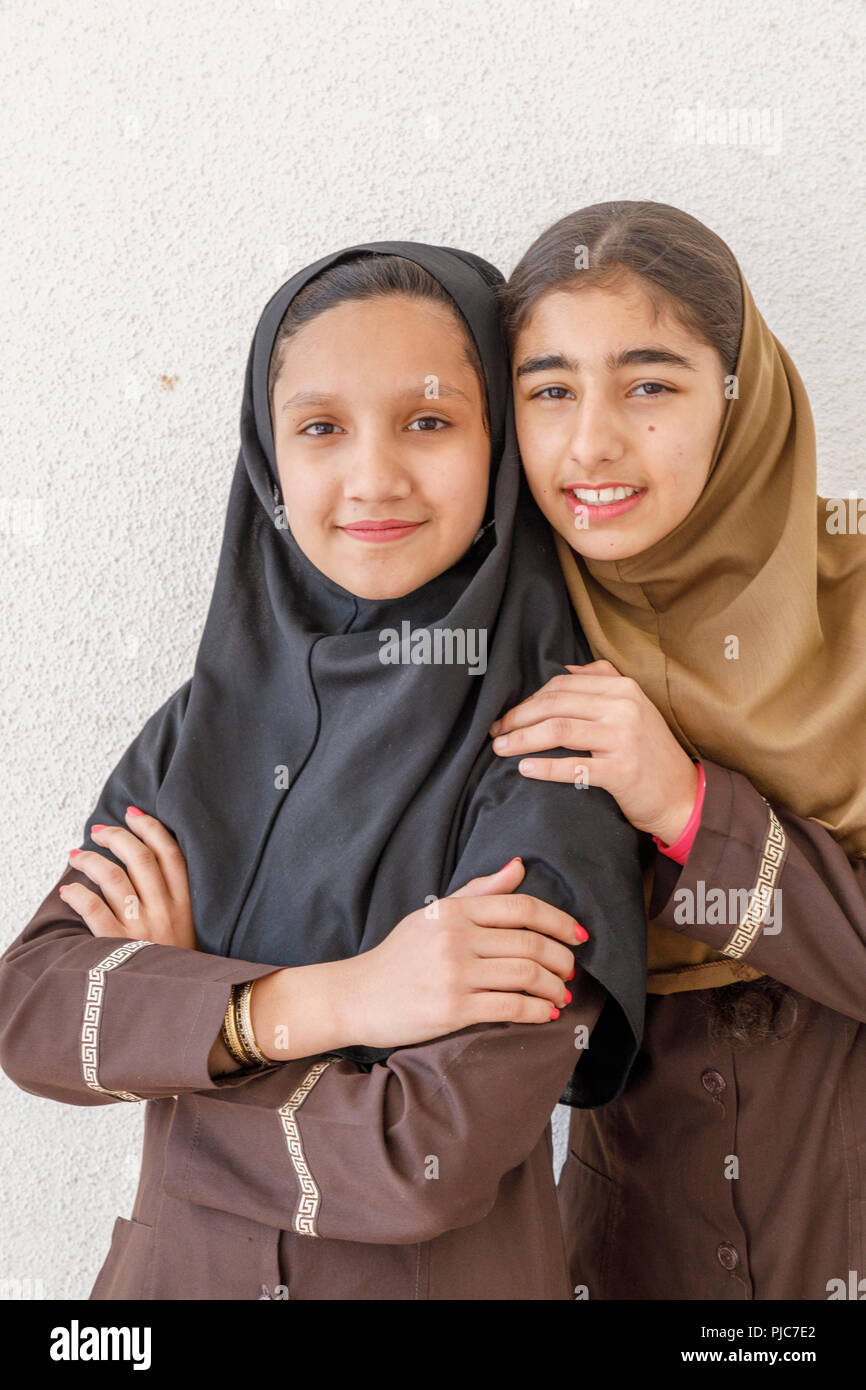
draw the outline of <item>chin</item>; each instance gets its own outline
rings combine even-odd
[[[616,540],[612,538],[606,541],[599,538],[587,545],[581,544],[576,545],[572,542],[572,548],[588,559],[605,560],[620,560],[630,558],[648,548],[649,544],[621,539]]]
[[[407,596],[426,583],[431,576],[425,572],[417,576],[393,576],[383,575],[375,579],[368,576],[353,576],[337,581],[359,598],[371,601],[387,601],[394,600]]]
[[[593,535],[586,532],[579,532],[572,527],[568,530],[557,528],[572,550],[589,560],[619,560],[629,558],[648,548],[653,541],[621,536],[604,535],[599,531]]]
[[[352,584],[343,585],[357,597],[369,601],[390,601],[404,597],[420,586],[412,585],[410,587],[398,586],[383,588],[379,586],[368,586]]]

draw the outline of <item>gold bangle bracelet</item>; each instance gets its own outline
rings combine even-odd
[[[271,1061],[261,1050],[256,1041],[251,1019],[250,999],[252,987],[255,981],[246,981],[239,989],[236,1002],[235,1015],[235,1021],[241,1046],[261,1065],[268,1065]]]
[[[236,1063],[243,1067],[249,1066],[249,1061],[245,1054],[240,1053],[237,1043],[236,1043],[224,1021],[221,1031],[221,1038],[223,1043],[230,1055]]]
[[[254,1064],[254,1060],[245,1049],[237,1031],[235,1011],[236,1003],[237,985],[232,985],[221,1031],[221,1036],[226,1047],[232,1057],[243,1067],[248,1067]]]
[[[220,1033],[220,1038],[225,1048],[234,1061],[244,1068],[249,1065],[247,1061],[243,1059],[234,1051],[224,1024]]]

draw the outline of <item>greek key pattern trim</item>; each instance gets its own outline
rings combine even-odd
[[[762,850],[756,881],[749,896],[749,904],[742,918],[721,950],[721,954],[734,958],[742,958],[754,943],[761,930],[771,903],[776,883],[786,850],[786,835],[771,806],[767,803],[769,825]]]
[[[299,1183],[301,1194],[294,1222],[295,1232],[317,1238],[316,1219],[321,1199],[320,1191],[311,1173],[304,1154],[296,1113],[334,1058],[316,1062],[306,1074],[292,1096],[278,1110],[290,1157]]]
[[[98,1081],[98,1050],[99,1032],[104,1001],[105,977],[108,972],[120,966],[141,949],[154,943],[147,940],[131,940],[118,947],[108,956],[89,970],[81,1037],[81,1054],[84,1079],[88,1087],[98,1092],[128,1101],[142,1101],[142,1097],[130,1093],[110,1091],[103,1087]]]

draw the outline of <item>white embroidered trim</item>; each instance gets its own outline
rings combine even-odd
[[[287,1144],[289,1155],[298,1178],[301,1194],[294,1222],[294,1228],[298,1233],[316,1237],[318,1233],[315,1225],[321,1198],[319,1190],[313,1178],[305,1158],[299,1129],[295,1114],[327,1068],[336,1059],[331,1058],[314,1063],[292,1096],[278,1110]]]
[[[89,971],[81,1037],[81,1054],[84,1079],[90,1089],[128,1101],[142,1101],[142,1097],[130,1093],[110,1091],[103,1087],[98,1081],[98,1043],[105,988],[105,974],[123,964],[141,949],[154,943],[147,940],[130,940],[117,948]]]
[[[721,949],[723,955],[734,958],[742,958],[754,943],[760,933],[770,905],[787,844],[785,831],[768,802],[769,826],[763,847],[755,884],[749,896],[749,905],[741,921],[734,929],[729,939]]]

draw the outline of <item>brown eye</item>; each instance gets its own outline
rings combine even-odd
[[[304,427],[301,433],[317,437],[335,432],[337,428],[332,422],[320,421],[315,421]]]
[[[649,394],[643,398],[653,397],[662,393],[671,393],[671,388],[663,384],[654,382],[639,383],[634,389],[636,391],[647,390]]]
[[[571,393],[566,388],[559,386],[550,386],[543,389],[534,395],[532,399],[562,400],[568,397]]]
[[[408,428],[420,432],[435,432],[441,428],[447,427],[447,422],[437,417],[428,416],[422,417],[410,423]]]

